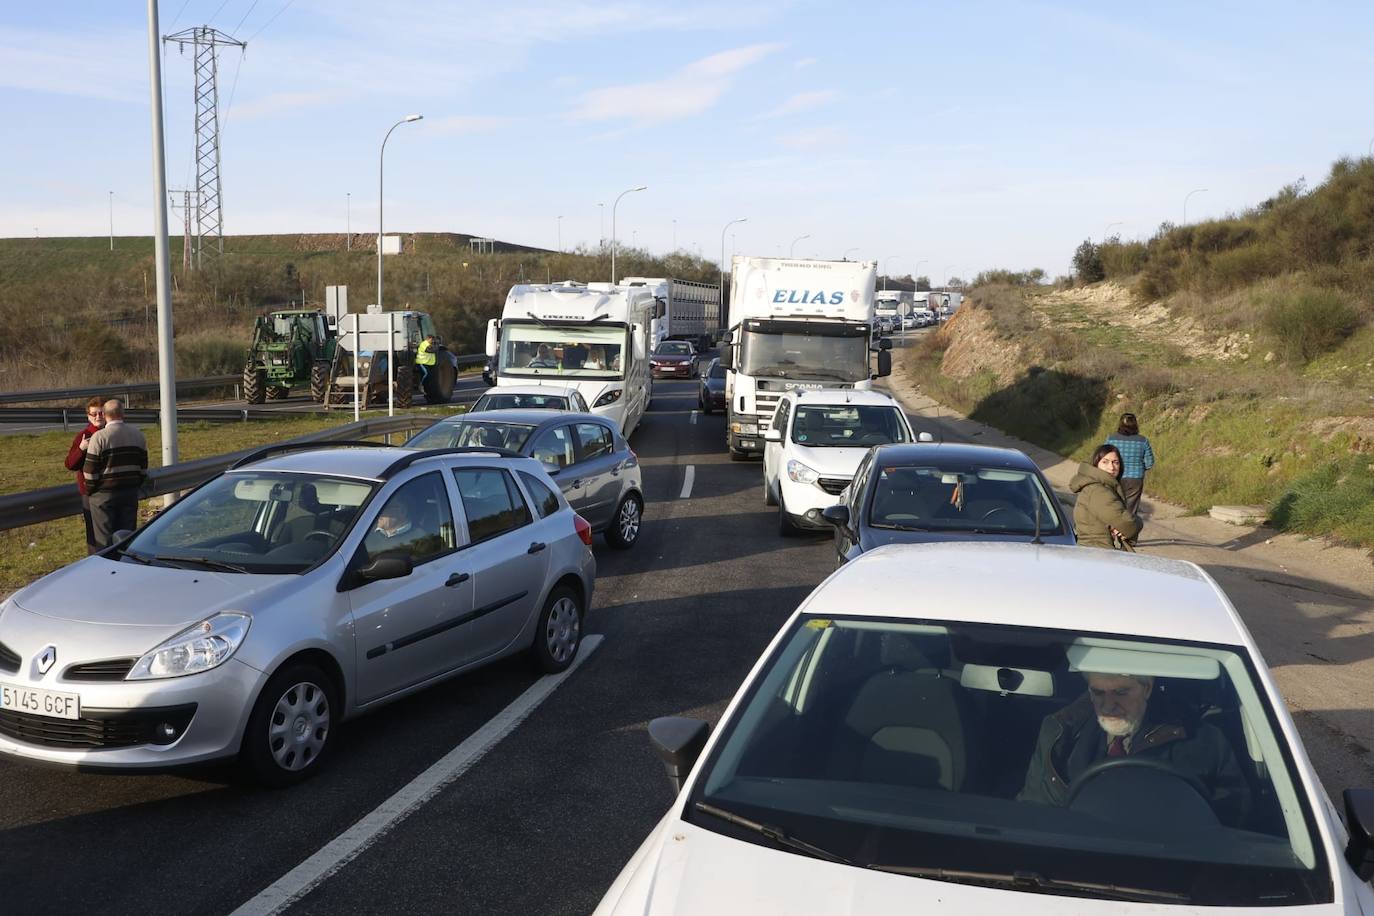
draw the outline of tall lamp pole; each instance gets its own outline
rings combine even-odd
[[[384,231],[383,214],[384,156],[386,144],[392,132],[402,124],[421,120],[424,116],[412,113],[394,124],[387,132],[382,142],[379,155],[379,218],[377,242],[377,306],[379,310],[383,308],[383,249]]]
[[[616,211],[621,198],[630,193],[646,190],[648,186],[638,186],[621,192],[613,202],[612,223],[611,248],[611,276],[610,283],[615,284],[617,242],[616,235]]]
[[[110,251],[114,251],[113,224],[113,200],[114,192],[109,190],[109,226],[110,230],[109,247]]]
[[[1206,192],[1209,189],[1194,189],[1185,196],[1183,206],[1183,225],[1187,225],[1187,206],[1188,200],[1193,194]]]
[[[846,249],[842,257],[842,260],[848,261],[848,257],[850,252],[856,251],[860,250],[860,246],[856,246]]]
[[[720,269],[719,290],[720,304],[723,309],[725,303],[724,288],[725,239],[726,232],[730,226],[747,221],[747,218],[738,218],[728,222],[723,226],[721,234],[721,256]]]
[[[793,239],[789,248],[789,258],[793,257],[796,243],[803,240],[811,238],[811,234],[806,234]]]
[[[883,286],[883,290],[886,291],[888,287],[888,275],[886,269],[887,263],[899,256],[889,256],[883,259],[884,270],[883,274],[884,278]]]
[[[162,464],[165,468],[177,462],[175,374],[170,262],[168,237],[164,129],[159,25],[157,0],[148,0],[148,28],[153,160],[156,292],[158,325],[159,394]],[[175,496],[165,498],[165,505],[170,505]]]
[[[563,217],[561,214],[556,217],[557,225],[557,237],[558,251],[562,253],[561,238],[561,221]]]

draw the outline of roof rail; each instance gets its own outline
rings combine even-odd
[[[262,448],[231,464],[227,470],[235,470],[247,465],[258,462],[276,454],[282,454],[294,451],[309,450],[324,448],[349,447],[387,448],[382,443],[359,440],[335,440],[333,441],[323,441],[288,443],[280,443]]]
[[[379,479],[386,480],[418,461],[432,458],[459,455],[473,455],[477,454],[492,455],[504,458],[519,458],[524,457],[517,452],[498,447],[463,446],[412,451],[394,461],[378,475]]]

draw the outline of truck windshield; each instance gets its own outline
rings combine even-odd
[[[742,338],[742,351],[739,371],[748,376],[847,382],[855,382],[869,378],[869,342],[867,336],[833,336],[803,331],[775,333],[747,327]]]
[[[625,324],[604,322],[593,325],[563,326],[548,324],[504,322],[499,374],[506,376],[594,378],[599,380],[624,378],[622,355],[627,341],[627,330]]]

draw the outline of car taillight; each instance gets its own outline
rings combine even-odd
[[[586,520],[579,515],[575,514],[574,519],[575,530],[578,536],[584,544],[590,547],[593,542],[592,527]]]

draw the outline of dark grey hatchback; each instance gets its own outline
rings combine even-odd
[[[573,509],[592,526],[593,531],[604,533],[607,544],[624,550],[634,545],[640,534],[644,505],[641,472],[637,457],[613,422],[599,415],[538,409],[508,409],[456,415],[436,423],[405,442],[407,448],[485,447],[503,449],[540,460]]]
[[[1018,450],[959,444],[918,443],[877,446],[865,456],[839,504],[825,509],[821,515],[835,527],[836,563],[841,564],[879,546],[896,543],[923,543],[953,541],[1022,541],[1074,545],[1077,540],[1071,522],[1046,479],[1028,456]]]

